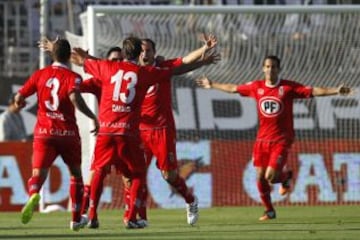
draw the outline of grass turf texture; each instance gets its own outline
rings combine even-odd
[[[231,207],[221,208],[200,209],[200,218],[198,223],[192,227],[186,224],[185,210],[175,210],[153,209],[149,210],[150,225],[147,229],[127,230],[122,226],[122,211],[116,210],[106,210],[100,211],[100,229],[82,229],[78,232],[73,232],[69,229],[70,213],[61,212],[46,214],[35,213],[30,223],[23,225],[20,220],[20,212],[0,213],[0,239],[84,239],[140,239],[153,240],[169,239],[173,240],[188,239],[258,239],[282,239],[286,240],[297,239],[337,239],[356,240],[360,239],[360,221],[359,206],[352,206],[293,207],[277,207],[277,219],[263,222],[257,220],[262,213],[262,207],[241,207],[235,208]]]

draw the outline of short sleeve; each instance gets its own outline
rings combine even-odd
[[[164,67],[173,68],[181,66],[183,64],[182,59],[183,58],[174,58],[176,59],[172,59],[164,61],[158,64],[159,67]]]
[[[101,73],[105,63],[106,62],[102,60],[90,59],[85,59],[84,64],[84,71],[87,73],[91,74],[94,78],[101,79]]]
[[[80,86],[82,82],[82,79],[80,75],[76,74],[74,76],[73,74],[72,80],[69,85],[68,89],[68,93],[70,93],[74,91],[80,91]]]
[[[292,87],[293,97],[296,98],[308,98],[313,97],[312,92],[313,88],[309,86],[305,86],[299,83],[293,82],[292,83]]]
[[[18,91],[22,96],[26,98],[27,97],[35,93],[37,88],[36,83],[37,83],[40,76],[40,71],[36,71],[35,73],[30,76],[28,80],[27,80],[22,88]]]
[[[254,96],[255,82],[248,82],[248,83],[240,85],[237,86],[237,91],[241,96],[245,96],[252,97]]]

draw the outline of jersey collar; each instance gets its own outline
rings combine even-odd
[[[67,68],[70,68],[66,65],[62,63],[56,61],[52,63],[52,66],[61,67],[69,69]]]
[[[270,88],[274,88],[278,86],[280,84],[281,80],[281,78],[278,78],[277,82],[273,85],[268,84],[265,80],[265,86]]]
[[[136,65],[138,65],[138,61],[134,60],[125,59],[122,61],[132,63]]]

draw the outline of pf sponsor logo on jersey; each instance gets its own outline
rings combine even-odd
[[[265,116],[270,117],[274,117],[279,115],[283,110],[283,104],[279,98],[267,96],[260,99],[259,104],[260,112]]]

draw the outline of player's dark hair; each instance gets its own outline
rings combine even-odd
[[[265,57],[263,61],[263,66],[265,65],[265,61],[269,59],[276,62],[279,69],[280,67],[280,62],[281,64],[280,58],[276,57],[278,56],[273,55],[269,55]]]
[[[106,56],[107,59],[112,53],[113,52],[120,52],[121,54],[122,49],[120,47],[116,46],[111,48],[110,48],[107,53]]]
[[[150,44],[154,51],[155,53],[156,51],[156,45],[154,41],[148,38],[145,38],[141,40]]]
[[[53,47],[52,56],[53,60],[63,63],[67,63],[69,61],[71,54],[71,48],[69,42],[65,39],[60,39],[55,42]]]
[[[125,59],[132,60],[138,60],[138,58],[142,50],[142,46],[141,48],[142,43],[141,39],[140,39],[136,37],[127,37],[123,42],[123,52]]]

